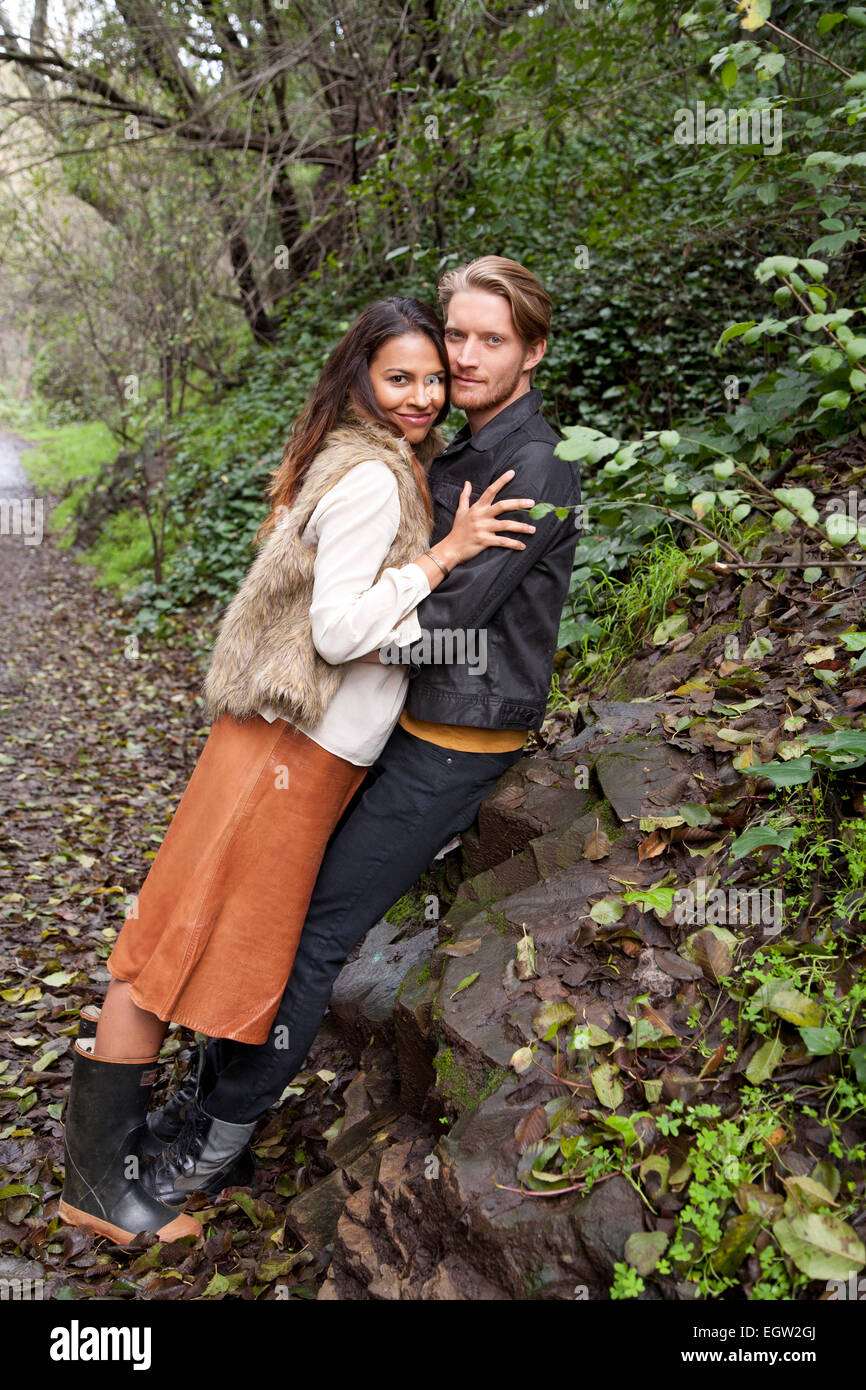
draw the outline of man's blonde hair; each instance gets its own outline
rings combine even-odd
[[[517,333],[526,347],[549,337],[552,307],[552,300],[536,276],[520,264],[508,258],[495,255],[487,255],[445,273],[439,281],[437,292],[442,315],[446,317],[451,298],[455,293],[476,290],[481,290],[501,295],[508,300]],[[529,379],[531,385],[538,367],[531,369]]]

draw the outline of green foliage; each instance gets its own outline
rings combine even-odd
[[[108,428],[100,421],[83,422],[78,419],[59,428],[35,421],[32,417],[26,425],[17,427],[36,445],[22,453],[22,463],[37,491],[61,495],[77,481],[91,478],[102,464],[110,462],[116,456],[117,444]]]
[[[123,510],[110,517],[103,528],[95,544],[83,553],[82,559],[95,567],[94,584],[98,587],[112,587],[121,594],[139,593],[140,575],[148,571],[152,563],[152,541],[145,519],[140,511]],[[137,630],[146,630],[145,615],[140,608],[137,614]],[[174,554],[177,539],[171,535],[166,550],[167,558]],[[157,598],[155,604],[166,602]]]
[[[581,535],[560,641],[587,656],[609,631],[599,620],[610,586],[660,536],[681,542],[685,526],[658,507],[708,521],[723,540],[759,524],[760,514],[746,512],[747,475],[784,458],[803,439],[831,440],[862,420],[862,268],[854,253],[864,210],[857,130],[863,99],[856,69],[858,26],[850,13],[828,27],[784,4],[775,6],[780,28],[818,27],[807,42],[819,52],[832,45],[833,62],[817,60],[764,25],[743,31],[737,10],[700,2],[671,34],[669,8],[660,0],[564,15],[547,7],[506,17],[493,45],[455,8],[436,30],[449,80],[438,86],[424,60],[393,83],[393,124],[356,133],[357,174],[344,191],[351,236],[282,296],[283,330],[271,346],[239,352],[223,313],[191,320],[177,246],[210,247],[214,226],[204,213],[191,211],[175,228],[153,191],[125,227],[137,268],[159,265],[159,303],[171,312],[171,333],[160,350],[175,354],[192,389],[179,416],[176,391],[161,427],[173,453],[167,500],[177,536],[164,586],[141,574],[139,627],[160,633],[167,614],[204,601],[212,613],[230,597],[253,557],[249,542],[267,511],[266,484],[309,386],[349,320],[374,297],[396,291],[432,300],[436,278],[446,267],[489,250],[513,256],[540,274],[555,303],[553,333],[539,377],[550,413],[582,460],[591,528]],[[689,65],[694,99],[782,115],[784,139],[772,158],[759,146],[683,145],[675,139],[675,99],[657,72],[674,61]],[[119,410],[139,436],[156,411],[161,375],[123,352],[121,361],[139,373],[142,405]],[[67,354],[44,370],[43,391],[54,400],[76,400],[75,361]],[[290,169],[295,191],[311,215],[321,167],[302,161]],[[189,358],[217,352],[240,385],[214,388]],[[96,156],[81,154],[74,168],[82,193],[94,183]],[[136,178],[138,152],[127,151],[114,176]],[[59,338],[72,341],[71,323],[58,320]],[[731,459],[738,464],[735,478],[718,472]],[[174,193],[195,187],[178,173]],[[603,92],[606,121],[592,117]]]
[[[787,351],[789,360],[751,383],[747,399],[708,426],[698,420],[675,431],[648,431],[641,439],[627,443],[585,426],[567,427],[557,453],[599,468],[586,479],[585,494],[592,526],[577,544],[570,594],[559,634],[560,645],[605,635],[621,616],[613,610],[604,624],[593,617],[604,580],[640,553],[675,521],[677,537],[690,528],[709,537],[707,544],[692,546],[698,558],[706,560],[723,556],[736,568],[740,524],[758,507],[778,529],[786,530],[798,519],[814,530],[818,517],[811,491],[803,487],[767,489],[758,475],[762,464],[773,456],[785,459],[798,439],[837,441],[866,420],[866,400],[841,388],[857,374],[850,361],[862,341],[846,323],[859,310],[838,311],[833,315],[815,315],[807,303],[782,326],[793,340]],[[777,257],[758,266],[757,278],[777,275],[823,302],[826,292],[816,281],[808,287],[790,266],[797,259]],[[844,530],[830,524],[816,535],[836,549],[854,542],[866,547],[866,528]],[[801,352],[805,336],[823,335],[846,345],[848,351],[823,355],[809,346]],[[766,320],[759,325],[735,325],[726,334],[745,328],[759,335],[776,321]],[[812,272],[823,277],[828,267],[811,261]]]

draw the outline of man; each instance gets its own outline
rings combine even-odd
[[[192,1190],[218,1191],[227,1184],[248,1182],[252,1171],[248,1142],[255,1125],[300,1070],[328,1007],[334,981],[353,948],[394,902],[412,886],[444,845],[473,822],[481,803],[505,771],[520,758],[527,733],[543,721],[562,606],[568,590],[577,535],[572,524],[548,512],[525,537],[525,549],[490,547],[457,568],[418,607],[418,640],[399,654],[413,663],[407,701],[398,725],[334,832],[323,860],[288,984],[267,1043],[256,1046],[221,1040],[210,1042],[195,1103],[193,1085],[149,1119],[152,1137],[165,1141],[177,1135],[184,1103],[188,1122],[171,1148],[156,1159],[143,1180],[161,1200],[180,1205]],[[448,571],[447,537],[465,480],[471,480],[473,501],[504,471],[514,469],[508,493],[562,506],[580,503],[579,469],[553,455],[558,436],[540,415],[541,393],[532,382],[547,345],[552,301],[534,275],[509,259],[489,255],[445,275],[438,287],[452,376],[451,402],[466,413],[466,424],[429,470],[435,520],[431,552]],[[451,661],[460,642],[482,660]]]

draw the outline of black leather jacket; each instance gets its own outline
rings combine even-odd
[[[418,607],[418,617],[427,640],[399,650],[401,661],[410,664],[406,713],[417,719],[484,728],[533,729],[544,720],[561,612],[568,590],[578,535],[573,511],[562,521],[551,512],[536,521],[523,510],[501,515],[535,524],[535,533],[510,533],[527,544],[524,551],[492,546],[455,568]],[[451,529],[463,482],[472,480],[472,502],[503,472],[513,467],[516,475],[497,495],[573,506],[581,501],[578,464],[560,459],[552,452],[560,437],[541,416],[542,392],[533,387],[472,435],[465,425],[431,466],[429,478],[434,507],[433,545]]]

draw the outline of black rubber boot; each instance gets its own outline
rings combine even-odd
[[[60,1219],[70,1225],[83,1227],[124,1246],[142,1231],[153,1231],[165,1241],[202,1233],[201,1224],[191,1216],[180,1214],[152,1196],[136,1177],[139,1166],[137,1145],[156,1073],[157,1058],[117,1060],[93,1057],[91,1040],[81,1040],[74,1047],[72,1084],[66,1110],[64,1139],[66,1170],[59,1208]]]
[[[80,1012],[79,1019],[78,1038],[86,1040],[95,1038],[101,1010],[101,1006],[88,1004]]]
[[[255,1162],[248,1143],[258,1121],[245,1124],[232,1124],[208,1115],[197,1099],[187,1112],[181,1135],[158,1156],[142,1162],[141,1183],[153,1197],[172,1206],[183,1204],[194,1191],[216,1195],[226,1186],[247,1186],[255,1174]]]
[[[204,1059],[206,1042],[199,1042],[186,1078],[180,1088],[163,1106],[148,1113],[139,1141],[139,1151],[142,1155],[157,1156],[181,1135],[187,1113],[196,1100]]]
[[[196,1097],[199,1078],[203,1064],[206,1042],[200,1042],[192,1059],[187,1076],[178,1091],[161,1107],[149,1112],[146,1117],[146,1127],[140,1132],[138,1150],[141,1155],[157,1155],[180,1135],[187,1110]],[[101,1010],[100,1006],[89,1004],[80,1011],[78,1035],[79,1039],[95,1039]]]

